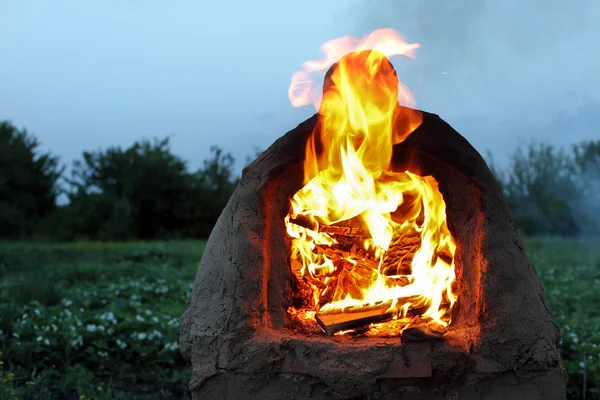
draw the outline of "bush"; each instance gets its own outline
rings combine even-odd
[[[531,142],[526,148],[519,148],[512,154],[508,168],[503,171],[495,167],[490,156],[490,166],[503,190],[510,208],[515,217],[520,228],[526,235],[550,235],[571,236],[600,233],[600,179],[600,141],[598,142],[587,142],[574,146],[571,152],[547,144]]]

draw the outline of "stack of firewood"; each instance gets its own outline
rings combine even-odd
[[[352,219],[333,225],[314,225],[306,218],[290,219],[290,222],[305,228],[329,235],[335,242],[331,245],[317,244],[313,250],[316,254],[326,255],[333,263],[335,267],[334,271],[317,279],[306,277],[306,282],[319,288],[319,304],[324,304],[345,298],[347,294],[356,299],[362,299],[361,289],[367,288],[377,277],[381,261],[381,272],[401,285],[406,285],[408,281],[407,276],[411,274],[413,257],[421,242],[420,234],[414,230],[408,231],[394,237],[391,245],[380,261],[375,256],[374,249],[370,251],[364,249],[364,241],[370,237],[369,232],[361,226],[359,221]],[[324,277],[329,277],[327,285],[323,283]],[[298,283],[300,291],[302,284]]]

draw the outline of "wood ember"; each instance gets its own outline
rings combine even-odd
[[[388,302],[374,306],[356,307],[348,308],[343,311],[320,312],[316,313],[316,320],[329,337],[335,333],[342,330],[355,329],[374,323],[388,321],[392,319],[395,313],[394,309],[388,311],[392,303]],[[412,301],[416,301],[419,296],[413,296],[398,300],[399,304],[405,304]]]

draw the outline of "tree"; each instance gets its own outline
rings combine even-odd
[[[212,148],[213,157],[205,161],[203,168],[194,173],[189,173],[185,162],[171,152],[169,138],[140,141],[125,150],[118,147],[111,147],[103,151],[84,152],[82,159],[75,162],[68,182],[71,188],[69,195],[70,203],[68,208],[62,211],[69,226],[64,229],[72,237],[81,237],[116,240],[132,238],[143,239],[186,237],[207,237],[235,187],[236,181],[232,174],[233,158],[218,148]]]
[[[517,218],[522,220],[523,228],[531,234],[575,235],[580,233],[580,227],[572,209],[572,202],[580,196],[573,179],[574,167],[572,157],[563,149],[557,149],[551,145],[540,143],[531,143],[525,151],[519,147],[513,156],[511,172],[506,189],[513,208],[519,212]]]
[[[0,237],[11,238],[23,237],[33,233],[37,224],[56,209],[56,199],[60,189],[56,184],[63,170],[59,165],[59,159],[48,153],[40,153],[38,140],[24,129],[20,130],[7,121],[0,122]]]
[[[68,181],[72,189],[69,195],[73,216],[73,224],[71,228],[76,235],[109,239],[121,239],[129,237],[143,239],[163,237],[174,234],[184,226],[185,221],[178,219],[175,210],[179,207],[190,185],[190,177],[186,170],[186,163],[171,152],[168,138],[160,140],[143,140],[124,150],[118,147],[111,147],[104,151],[83,152],[83,159],[74,162],[71,177]]]
[[[506,171],[501,171],[491,165],[492,170],[503,190],[510,208],[514,215],[520,228],[528,235],[576,235],[582,232],[583,221],[580,215],[577,205],[585,196],[579,183],[577,166],[573,154],[568,152],[564,149],[541,143],[532,142],[526,148],[519,148],[512,154],[509,167]]]
[[[586,233],[597,234],[600,230],[600,140],[595,141],[586,141],[573,146],[573,150],[576,169],[576,184],[581,195],[574,204],[578,217],[582,222],[582,227]]]

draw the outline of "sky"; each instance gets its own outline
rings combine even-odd
[[[41,143],[41,148],[59,156],[67,164],[80,157],[82,151],[103,149],[109,146],[128,146],[138,139],[171,136],[172,150],[187,161],[192,169],[200,167],[214,144],[233,154],[238,173],[255,148],[264,149],[315,111],[311,106],[295,109],[290,105],[287,93],[292,74],[307,60],[321,58],[320,44],[343,35],[363,36],[378,28],[394,27],[410,42],[421,44],[413,59],[393,60],[402,81],[413,91],[418,108],[440,115],[471,142],[480,152],[492,151],[497,163],[505,165],[511,152],[535,139],[559,145],[600,137],[600,54],[597,50],[600,31],[600,0],[340,0],[289,2],[277,0],[234,1],[82,0],[0,0],[0,120],[8,120],[34,134]]]

